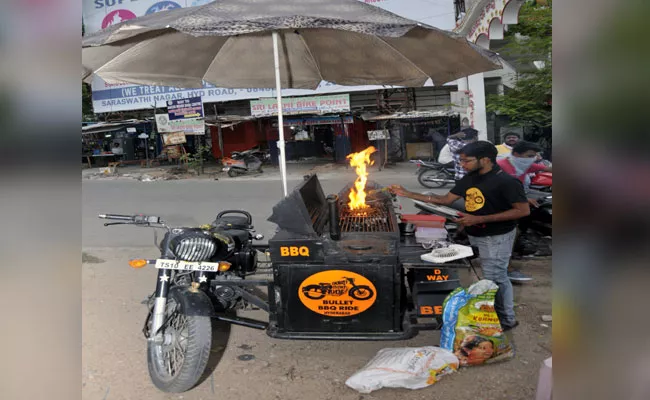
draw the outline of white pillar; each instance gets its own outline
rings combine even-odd
[[[482,72],[468,77],[468,84],[471,95],[470,100],[470,108],[472,108],[471,104],[473,101],[473,109],[470,113],[470,123],[478,132],[479,140],[487,140],[487,125],[486,102],[485,96],[484,75]]]

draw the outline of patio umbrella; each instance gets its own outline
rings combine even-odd
[[[342,85],[423,86],[429,78],[437,86],[472,74],[502,68],[497,55],[469,42],[463,37],[401,17],[377,7],[355,0],[220,0],[205,5],[171,10],[132,19],[85,37],[82,43],[83,80],[94,73],[109,83],[125,82],[137,84],[200,88],[205,80],[219,87],[236,88],[277,88],[280,163],[284,195],[287,193],[281,88],[316,89],[323,80]]]

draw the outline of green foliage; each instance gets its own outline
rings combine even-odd
[[[534,3],[528,3],[521,7],[518,24],[509,26],[509,30],[506,37],[507,42],[501,53],[511,56],[524,65],[528,65],[535,61],[542,61],[546,64],[541,69],[531,68],[520,73],[514,88],[503,95],[492,95],[487,98],[487,110],[502,115],[508,116],[513,125],[527,126],[548,127],[552,126],[552,60],[551,56],[552,46],[552,9],[550,1],[548,6],[539,6]]]
[[[204,157],[210,152],[210,148],[203,145],[199,145],[196,150],[195,154],[183,154],[180,158],[181,161],[187,164],[188,170],[194,170],[200,175],[203,171]]]
[[[90,85],[82,82],[82,120],[87,121],[95,121],[96,119],[93,111],[92,100],[92,95]]]

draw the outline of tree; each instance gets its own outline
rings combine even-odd
[[[503,55],[511,57],[520,68],[515,87],[501,95],[492,95],[487,98],[487,110],[502,115],[509,117],[512,124],[522,126],[532,126],[540,128],[550,127],[552,123],[552,60],[551,56],[552,46],[552,4],[550,0],[546,2],[528,2],[521,7],[518,24],[509,26],[509,30],[506,36],[506,44],[501,51]]]
[[[92,99],[92,93],[90,85],[82,82],[82,120],[95,120],[95,116],[93,112]],[[85,34],[85,25],[82,18],[82,38]]]

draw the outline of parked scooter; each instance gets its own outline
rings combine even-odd
[[[256,146],[248,150],[242,151],[233,151],[231,154],[231,158],[235,160],[243,160],[246,156],[251,155],[256,157],[263,163],[261,164],[266,164],[270,162],[270,152],[268,149],[264,150],[259,147],[260,146]]]
[[[448,184],[454,184],[455,171],[453,163],[443,164],[434,161],[410,160],[410,162],[414,163],[418,166],[415,174],[418,175],[418,182],[423,186],[427,188],[440,188],[445,186]]]
[[[237,156],[242,157],[238,159],[232,158],[224,158],[222,161],[224,167],[223,171],[228,173],[228,176],[233,177],[255,173],[262,173],[262,161],[257,157],[249,153],[244,152],[244,154],[241,153]]]

